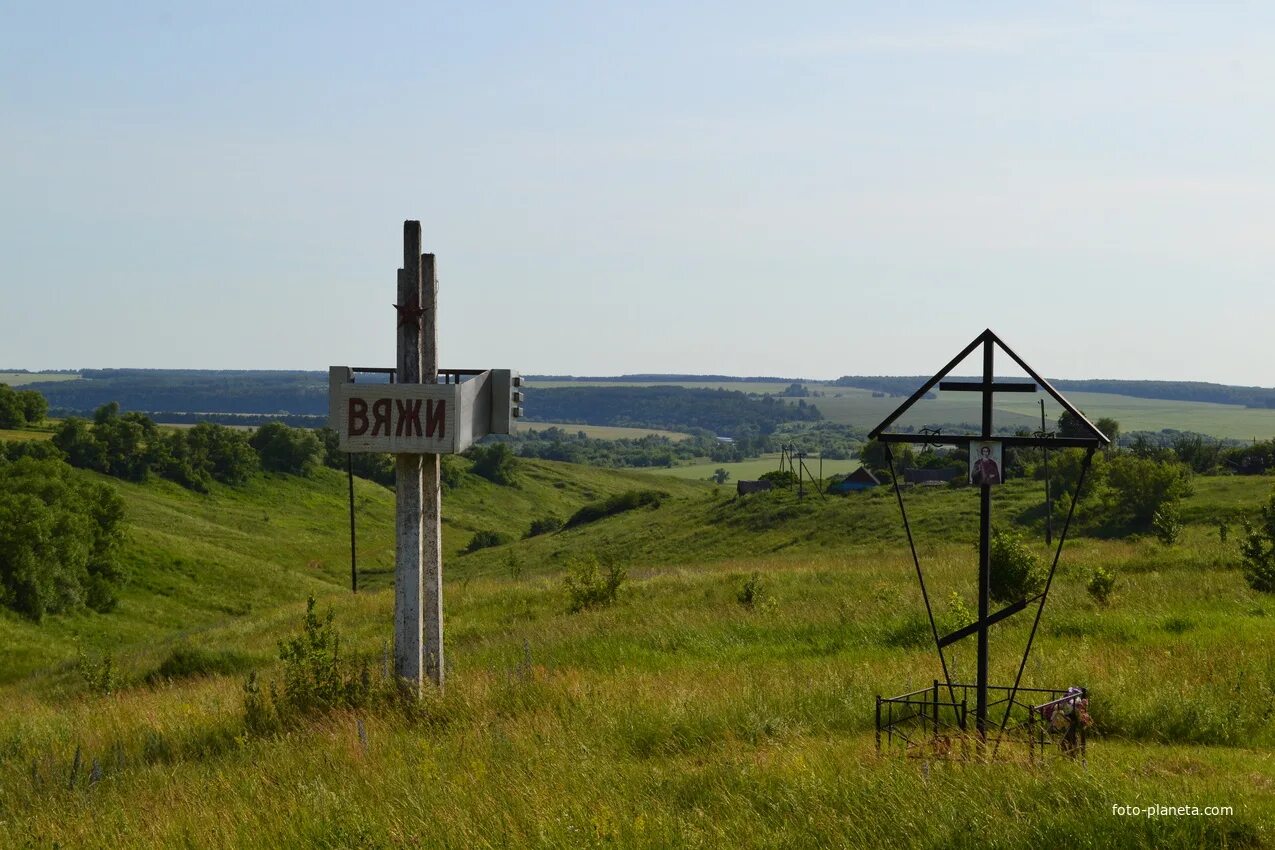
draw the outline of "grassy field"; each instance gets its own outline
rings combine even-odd
[[[753,460],[731,463],[719,463],[707,462],[669,468],[652,474],[666,475],[684,479],[701,480],[710,479],[718,468],[726,469],[730,474],[727,484],[732,487],[737,480],[756,480],[761,474],[779,470],[779,453],[769,453]],[[861,465],[858,460],[834,460],[828,459],[823,461],[822,468],[824,477],[852,472]],[[807,463],[808,470],[817,477],[821,468],[817,459]]]
[[[0,371],[0,383],[6,384],[12,387],[18,387],[32,383],[52,381],[58,381],[79,380],[81,375],[73,373],[40,373],[10,372]]]
[[[30,847],[601,847],[1263,847],[1275,842],[1275,660],[1269,651],[1275,602],[1243,584],[1234,544],[1219,541],[1216,521],[1250,509],[1270,492],[1274,478],[1197,479],[1182,544],[1079,538],[1069,544],[1026,676],[1031,685],[1090,687],[1096,724],[1086,766],[1056,756],[1041,766],[928,761],[875,753],[873,698],[926,685],[938,674],[892,492],[799,502],[785,491],[733,500],[707,484],[549,463],[528,463],[516,490],[471,480],[446,499],[448,688],[415,711],[338,712],[269,738],[247,734],[241,711],[244,670],[277,678],[276,641],[297,631],[307,593],[332,606],[347,648],[370,659],[378,677],[393,605],[389,591],[345,592],[343,478],[326,472],[311,480],[271,478],[201,498],[164,484],[116,485],[128,500],[134,580],[116,614],[51,619],[41,626],[0,616],[4,682],[0,690],[0,846]],[[932,598],[944,613],[953,592],[970,605],[978,497],[972,489],[939,489],[906,495]],[[664,491],[661,505],[466,555],[456,553],[476,526],[515,532],[543,513],[564,515],[586,501],[634,487]],[[568,615],[562,575],[588,555],[625,564],[629,577],[615,606]],[[182,643],[241,660],[235,673],[148,682],[161,659]],[[112,653],[126,685],[108,697],[91,693],[73,670],[76,649]],[[389,542],[391,496],[362,482],[358,497],[370,557]],[[1006,681],[1031,623],[1021,615],[998,626],[992,643],[994,676]],[[997,489],[996,522],[1028,520],[1041,497],[1031,481]],[[1134,817],[1113,814],[1113,806],[1229,806],[1224,816]],[[1098,564],[1117,570],[1116,596],[1104,607],[1084,591],[1090,569]],[[956,675],[971,676],[972,647],[956,647]],[[761,586],[751,607],[739,603],[740,590],[754,573]]]
[[[676,382],[658,381],[626,381],[622,382],[608,381],[528,381],[527,386],[535,388],[589,387],[647,387],[678,386],[694,389],[726,390],[757,394],[778,394],[787,389],[791,383],[777,382],[705,381],[680,381]],[[811,382],[810,387],[817,386]]]
[[[1108,417],[1118,420],[1123,431],[1172,429],[1198,432],[1225,439],[1265,440],[1275,436],[1275,409],[1251,409],[1235,405],[1149,399],[1107,393],[1069,392],[1066,397],[1093,419]],[[804,386],[820,395],[804,400],[817,406],[828,420],[867,429],[875,426],[904,401],[898,397],[873,397],[872,391],[811,381]],[[898,423],[917,427],[940,422],[979,422],[982,409],[973,394],[948,393],[919,402]],[[1036,428],[1040,428],[1039,394],[1005,394],[996,398],[996,426]],[[534,383],[542,387],[583,386],[679,386],[777,394],[789,387],[784,383],[700,382],[659,383],[655,382],[559,382]],[[1046,407],[1051,426],[1061,408],[1046,396]]]
[[[676,442],[687,439],[690,435],[680,432],[652,429],[615,426],[586,425],[567,423],[540,422],[525,420],[518,420],[516,427],[518,432],[546,429],[556,427],[573,434],[582,431],[590,438],[611,440],[620,439],[638,439],[648,436],[660,436]]]
[[[39,427],[12,429],[0,429],[0,441],[21,442],[31,440],[50,440],[53,435],[53,425],[46,425]]]

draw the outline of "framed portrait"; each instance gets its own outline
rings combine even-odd
[[[1004,481],[1003,452],[1002,443],[993,441],[971,442],[969,453],[969,480],[971,484],[982,486],[998,485]]]

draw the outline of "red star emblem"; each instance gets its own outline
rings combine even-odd
[[[418,324],[426,311],[425,308],[417,306],[414,302],[406,305],[393,304],[399,315],[398,325],[401,327],[409,323],[414,323]]]

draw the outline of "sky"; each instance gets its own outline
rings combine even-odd
[[[931,374],[987,326],[1047,376],[1185,380],[1275,386],[1275,5],[1267,3],[537,3],[50,3],[16,0],[0,9],[0,369],[113,367],[285,369],[393,365],[402,221],[419,219],[439,276],[439,353],[442,366],[585,375],[662,372],[830,378],[845,374]]]

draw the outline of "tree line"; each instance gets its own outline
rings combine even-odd
[[[536,419],[544,421],[648,428],[679,431],[705,430],[718,435],[738,438],[754,431],[761,435],[770,435],[784,421],[819,421],[823,416],[814,405],[800,399],[795,405],[769,396],[757,397],[739,391],[669,387],[587,387],[527,388],[526,409]]]

